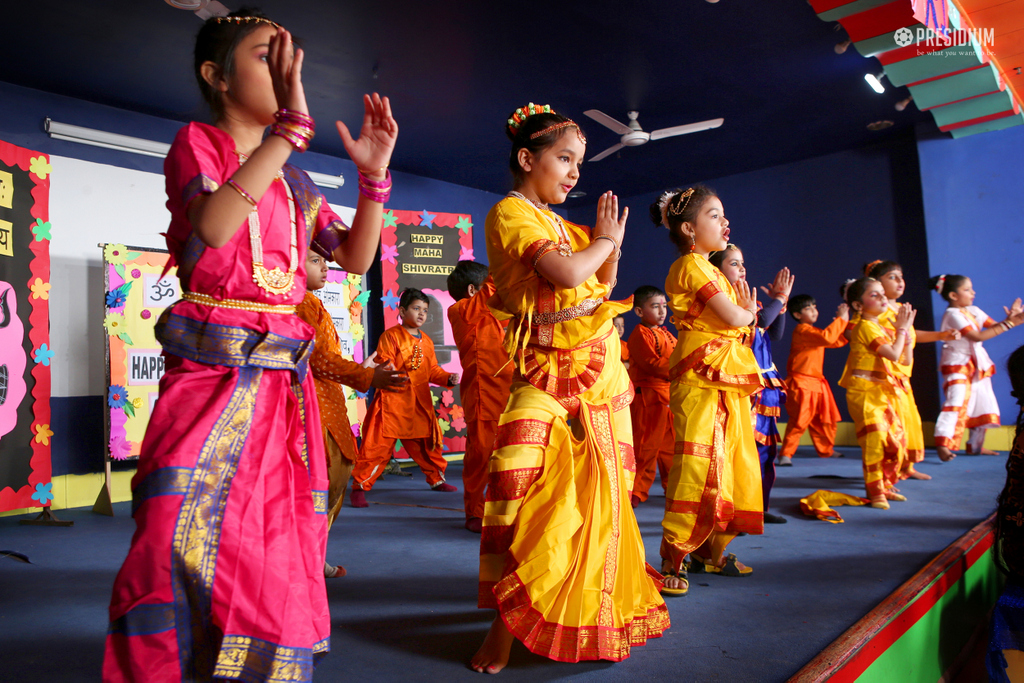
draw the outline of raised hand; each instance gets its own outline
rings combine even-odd
[[[752,313],[756,317],[757,308],[756,293],[756,289],[750,287],[745,280],[739,280],[733,285],[737,298],[737,305]]]
[[[460,375],[457,373],[450,373],[449,375],[448,382],[450,386],[454,386],[460,383]]]
[[[601,195],[598,200],[597,215],[592,235],[594,239],[599,235],[607,235],[613,238],[621,249],[626,222],[628,215],[628,207],[624,208],[620,217],[618,206],[618,198],[609,190]]]
[[[373,179],[383,179],[397,140],[398,126],[392,115],[389,99],[373,92],[373,95],[364,95],[364,117],[358,139],[353,139],[347,126],[341,121],[336,122],[337,129],[348,154],[359,170]]]
[[[281,27],[271,39],[267,58],[273,86],[279,109],[289,109],[309,115],[308,108],[301,79],[301,72],[304,56],[303,49],[293,46],[291,34]]]
[[[788,267],[784,267],[777,274],[772,284],[768,286],[762,286],[761,289],[769,298],[774,298],[784,302],[788,300],[792,290],[795,278],[790,272]]]
[[[362,362],[361,365],[366,368],[374,367],[377,365],[376,360],[378,356],[376,351],[372,351]]]
[[[1017,298],[1013,303],[1010,308],[1004,306],[1004,310],[1010,323],[1015,326],[1024,322],[1024,306],[1021,299]]]
[[[845,303],[841,303],[837,308],[835,318],[841,318],[848,321],[849,319],[849,306]]]
[[[374,388],[382,390],[390,390],[399,388],[405,385],[408,381],[408,376],[401,372],[394,370],[390,361],[389,361],[375,367],[373,378],[371,384]]]
[[[916,316],[916,310],[908,303],[903,303],[900,307],[896,317],[896,327],[901,328],[908,329],[912,326]]]

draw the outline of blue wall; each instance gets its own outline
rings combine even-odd
[[[821,325],[829,323],[840,301],[838,288],[847,277],[859,277],[863,264],[878,259],[898,259],[913,282],[927,278],[927,255],[923,249],[924,231],[915,141],[909,134],[882,144],[716,179],[688,178],[682,164],[678,182],[683,187],[701,181],[719,192],[732,230],[730,239],[744,250],[749,282],[760,285],[769,283],[779,269],[787,265],[796,276],[794,293],[808,293],[817,298]],[[648,208],[661,191],[620,200],[631,210],[615,296],[624,299],[639,285],[652,284],[663,288],[668,268],[678,256],[664,229],[651,223]],[[937,385],[934,378],[934,354],[922,349],[914,384],[924,420],[933,420],[938,408]],[[844,391],[836,385],[848,355],[844,349],[825,352],[824,374],[831,380],[843,418],[847,420]],[[930,328],[930,299],[923,281],[904,298],[923,310],[921,328]],[[794,320],[788,318],[785,338],[772,348],[776,363],[784,372]],[[593,225],[595,209],[589,207],[570,211],[571,220]],[[628,321],[627,335],[636,318]]]
[[[977,295],[976,304],[998,322],[1006,317],[1002,308],[1018,297],[1024,297],[1024,143],[1024,127],[1018,127],[953,140],[924,131],[919,132],[918,141],[925,213],[927,221],[927,250],[932,274],[953,273],[971,277]],[[1023,329],[1018,327],[985,343],[985,348],[999,368],[993,381],[1004,424],[1014,425],[1017,410],[1005,369],[1006,357],[1024,342]],[[935,324],[939,325],[946,305],[938,295],[933,295]]]

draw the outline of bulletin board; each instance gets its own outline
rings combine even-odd
[[[430,300],[429,315],[422,329],[433,341],[439,364],[449,373],[462,373],[461,363],[446,311],[454,302],[447,290],[447,278],[460,260],[474,260],[471,215],[442,212],[389,210],[384,213],[381,253],[383,304],[385,329],[401,324],[397,310],[401,292],[410,287],[422,290]],[[444,455],[451,455],[465,452],[467,434],[465,417],[457,387],[449,388],[430,386],[441,429]],[[399,442],[396,446],[396,458],[409,458]]]
[[[50,415],[51,365],[56,355],[49,338],[50,246],[49,197],[51,167],[48,156],[0,141],[0,511],[43,506],[47,514],[52,500],[51,440],[54,435]]]

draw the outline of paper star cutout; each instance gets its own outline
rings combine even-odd
[[[427,210],[423,210],[420,215],[421,222],[421,226],[425,226],[429,228],[433,229],[433,222],[437,215],[430,214]]]
[[[470,261],[474,260],[474,251],[472,248],[462,247],[460,251],[459,261]]]
[[[393,210],[389,210],[389,211],[383,214],[383,227],[397,227],[397,219],[394,214]]]
[[[392,290],[388,290],[386,294],[380,298],[384,305],[388,309],[395,310],[400,300],[401,299],[393,294]]]
[[[398,255],[398,250],[396,246],[390,245],[382,245],[381,261],[388,261],[396,266],[396,258]]]
[[[464,233],[468,234],[471,228],[473,227],[473,223],[469,219],[469,217],[464,217],[460,215],[458,221],[455,226],[455,228],[460,230]]]
[[[33,233],[36,241],[49,240],[51,239],[51,222],[44,222],[37,218],[35,224],[30,228]]]

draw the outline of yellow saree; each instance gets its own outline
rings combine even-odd
[[[490,305],[498,318],[513,318],[507,342],[518,368],[508,403],[500,420],[491,462],[481,541],[479,607],[496,608],[509,630],[533,652],[559,661],[622,660],[629,656],[630,648],[660,635],[670,625],[667,610],[659,594],[660,576],[645,563],[642,541],[629,500],[635,474],[629,406],[632,392],[611,320],[631,303],[604,301],[610,289],[592,277],[574,290],[555,289],[533,269],[540,257],[565,245],[579,251],[590,243],[588,228],[565,223],[567,243],[553,214],[512,196],[492,208],[486,223],[488,257],[497,292]]]

